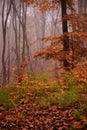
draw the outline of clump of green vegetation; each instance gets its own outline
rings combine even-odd
[[[52,84],[48,86],[48,84],[43,84],[43,82],[39,82],[38,87],[34,87],[36,88],[32,87],[31,89],[33,94],[34,99],[35,99],[39,102],[39,106],[42,107],[43,105],[43,107],[50,103],[51,104],[55,104],[59,101],[57,100],[58,98],[58,94],[60,90],[60,86],[56,83],[50,83]]]
[[[45,96],[46,92],[44,88],[36,88],[38,89],[33,88],[32,91],[33,96],[36,97],[40,97]]]
[[[59,94],[60,89],[60,85],[57,83],[53,83],[49,86],[48,91],[53,93],[54,92],[58,92]]]
[[[7,87],[5,88],[0,88],[0,105],[2,105],[6,107],[13,107],[17,105],[12,101],[10,97],[10,93],[12,92],[12,89]]]
[[[41,73],[40,75],[39,73],[38,80],[40,81],[44,81],[44,83],[47,79],[48,75],[45,73]]]
[[[64,77],[64,81],[66,85],[66,89],[62,89],[61,91],[59,87],[59,92],[58,94],[57,92],[57,96],[53,96],[58,98],[55,99],[60,106],[65,107],[69,106],[79,101],[80,99],[80,95],[78,87],[78,84],[73,74],[71,73],[70,73]]]
[[[28,71],[28,79],[34,81],[36,80],[36,77],[35,72],[34,74],[31,70],[29,73]]]
[[[77,86],[77,82],[73,73],[71,73],[67,74],[64,78],[65,83],[66,82],[67,87],[69,87],[69,88],[73,86]]]
[[[81,111],[77,109],[75,109],[72,113],[75,118],[79,119],[81,115]]]
[[[25,103],[30,99],[28,98],[27,97],[27,90],[29,90],[25,87],[23,87],[19,85],[18,85],[14,87],[8,87],[0,88],[0,105],[1,105],[7,108],[13,108],[17,106],[18,104]]]
[[[49,97],[47,98],[49,103],[52,104],[54,104],[58,105],[59,104],[58,100],[59,102],[59,94],[57,93],[51,93]]]
[[[69,89],[69,90],[62,92],[59,96],[59,102],[60,106],[66,107],[72,105],[74,103],[78,102],[79,100],[79,94],[77,90],[73,89]]]

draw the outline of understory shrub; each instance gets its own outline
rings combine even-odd
[[[12,92],[12,89],[7,87],[3,88],[0,88],[0,105],[2,105],[6,107],[14,107],[16,104],[12,101],[10,97],[10,93]]]
[[[46,106],[48,104],[55,104],[62,107],[66,107],[74,104],[75,103],[80,101],[81,93],[81,91],[80,91],[83,87],[83,85],[78,85],[78,84],[73,74],[69,73],[71,74],[66,75],[64,81],[65,79],[66,85],[64,87],[68,88],[66,89],[62,87],[64,86],[60,86],[57,82],[53,81],[49,81],[45,80],[46,78],[45,74],[38,76],[37,76],[33,73],[29,72],[22,81],[21,84],[14,82],[12,86],[14,87],[9,87],[1,88],[0,91],[0,105],[2,105],[10,107],[15,107],[19,104],[24,103],[26,103],[32,99],[32,100],[37,102],[42,106]],[[86,111],[86,107],[84,107],[83,111]],[[77,112],[76,110],[75,113]],[[78,116],[78,113],[77,114]]]

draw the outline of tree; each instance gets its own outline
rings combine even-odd
[[[19,0],[3,0],[2,11],[2,23],[3,37],[3,41],[2,58],[2,81],[3,79],[2,84],[5,85],[5,84],[10,82],[10,78],[11,78],[15,71],[11,71],[12,68],[15,68],[16,72],[23,62],[23,65],[25,60],[26,55],[28,58],[27,58],[29,62],[30,70],[32,70],[32,68],[30,56],[30,50],[27,39],[26,26],[26,21],[27,5],[23,2],[22,2]],[[10,34],[11,32],[11,36]],[[22,45],[22,49],[21,47]],[[9,31],[10,30],[12,31]]]
[[[3,0],[2,14],[2,21],[3,35],[3,44],[2,57],[2,65],[3,69],[2,67],[3,75],[3,84],[2,82],[3,85],[6,84],[6,74],[7,76],[6,69],[6,63],[5,59],[6,47],[6,37],[7,23],[8,19],[11,8],[12,3],[11,0],[10,1],[10,3],[7,2],[9,1]],[[7,10],[6,17],[5,16],[5,4],[9,5],[7,6]]]
[[[62,24],[63,30],[63,34],[61,36],[55,37],[51,36],[43,38],[44,42],[51,41],[51,45],[36,53],[35,56],[35,57],[40,56],[45,57],[43,58],[49,59],[51,58],[64,61],[64,66],[69,67],[70,70],[74,70],[75,67],[82,64],[80,62],[83,57],[86,59],[87,55],[87,48],[84,48],[83,45],[80,44],[84,42],[87,44],[87,40],[86,39],[87,33],[83,28],[83,23],[86,27],[87,26],[87,22],[85,18],[86,16],[86,12],[83,14],[79,14],[77,11],[76,6],[73,0],[72,1],[66,0],[61,0],[62,15],[63,19]],[[67,12],[67,7],[68,9],[68,15]],[[71,30],[70,28],[71,26]]]
[[[64,15],[67,15],[67,6],[66,8],[67,4],[66,6],[66,0],[61,0],[61,4],[62,16],[62,28],[64,36],[64,42],[63,40],[64,44],[63,47],[64,45],[64,51],[67,53],[69,53],[69,42],[68,38],[66,34],[68,33],[68,28],[67,19],[65,20],[63,20]],[[67,69],[69,67],[69,63],[65,58],[64,60],[64,65]]]

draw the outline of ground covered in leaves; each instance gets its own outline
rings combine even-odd
[[[81,130],[85,130],[87,129],[87,125],[84,120],[80,119],[75,119],[72,114],[74,107],[65,109],[64,108],[60,108],[55,105],[50,105],[44,108],[40,108],[39,109],[38,104],[34,103],[26,103],[28,104],[23,104],[19,105],[16,109],[10,110],[3,110],[5,109],[0,110],[0,129],[3,130],[74,130],[78,129]]]
[[[71,75],[66,76],[62,85],[62,86],[56,82],[52,81],[48,82],[43,75],[38,78],[37,79],[34,75],[25,77],[21,83],[21,84],[16,83],[18,82],[13,83],[9,88],[9,86],[0,89],[0,130],[86,130],[87,128],[87,98],[86,94],[87,90],[87,84],[79,84],[76,80],[73,75],[69,74]]]

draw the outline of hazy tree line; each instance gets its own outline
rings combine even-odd
[[[53,35],[60,35],[62,32],[62,27],[65,26],[63,32],[67,32],[67,30],[66,26],[68,26],[66,20],[62,25],[61,21],[62,15],[61,16],[61,11],[64,13],[66,13],[66,7],[64,7],[64,3],[62,3],[62,8],[60,7],[55,11],[46,11],[43,13],[39,11],[36,7],[32,7],[32,5],[29,6],[29,7],[23,2],[20,1],[22,0],[3,0],[0,2],[1,6],[0,8],[1,16],[0,14],[1,19],[0,23],[2,28],[1,41],[0,45],[1,47],[1,63],[0,67],[1,75],[1,84],[5,84],[10,82],[12,79],[12,75],[20,73],[20,71],[26,71],[43,72],[47,68],[49,68],[49,65],[53,64],[54,67],[59,65],[59,63],[50,61],[49,62],[45,62],[45,61],[39,58],[33,58],[33,54],[37,51],[45,47],[46,43],[45,42],[40,39],[43,38],[43,37]],[[78,12],[87,12],[86,8],[87,3],[86,0],[83,2],[80,0],[79,6],[76,6]],[[68,47],[65,43],[65,50],[68,50]],[[83,3],[83,6],[81,6],[81,3]],[[46,44],[50,44],[50,42],[49,42]],[[65,63],[66,65],[66,60]]]
[[[51,24],[53,24],[51,17],[52,13],[49,14],[50,15],[47,22],[47,18],[46,18],[48,14],[45,13],[42,14],[38,9],[35,9],[31,6],[30,8],[24,3],[19,0],[5,0],[1,1],[1,16],[0,16],[2,20],[1,22],[2,26],[2,34],[1,51],[1,62],[2,64],[0,70],[1,68],[1,80],[2,84],[5,84],[9,82],[12,76],[12,75],[15,71],[19,73],[20,67],[23,69],[24,66],[31,71],[35,71],[35,67],[39,72],[43,71],[43,60],[37,59],[38,58],[34,59],[33,56],[33,52],[34,52],[44,47],[44,42],[39,39],[40,38],[45,36],[45,33],[49,35],[52,33],[53,29],[51,31]],[[46,26],[50,26],[47,28],[46,30]],[[50,24],[48,23],[49,21],[50,23]],[[33,25],[33,29],[32,27]]]
[[[26,9],[27,9],[26,5],[25,5],[19,1],[8,0],[4,0],[3,2],[2,0],[2,28],[3,38],[2,55],[2,72],[3,78],[2,76],[3,82],[3,84],[6,84],[6,80],[8,83],[10,79],[10,73],[13,62],[16,67],[18,67],[18,66],[21,62],[22,61],[24,60],[25,54],[25,49],[27,45],[26,28]],[[20,41],[21,39],[20,38],[22,34],[22,38],[23,40],[22,42],[23,46],[22,53],[20,56]],[[10,30],[9,28],[10,26]]]

